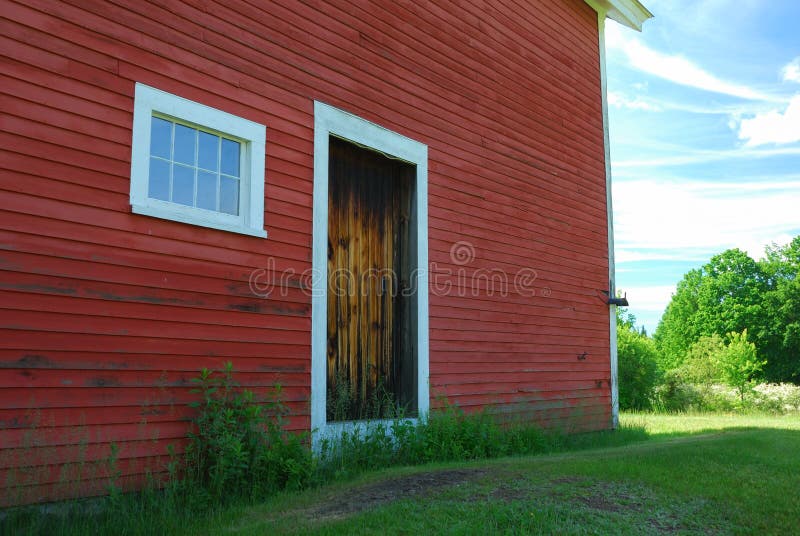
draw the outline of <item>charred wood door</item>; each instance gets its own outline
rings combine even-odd
[[[409,296],[409,267],[410,215],[415,166],[332,137],[329,148],[327,347],[327,421],[335,421],[393,417],[398,410],[413,414],[416,404],[416,365],[411,333],[411,300]]]

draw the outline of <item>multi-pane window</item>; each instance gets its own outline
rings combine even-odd
[[[237,141],[166,119],[153,116],[151,123],[150,152],[150,178],[148,188],[148,197],[194,207],[234,215],[239,215],[241,143]]]
[[[137,83],[135,95],[131,182],[131,206],[136,213],[257,236],[267,236],[263,229],[265,126]]]

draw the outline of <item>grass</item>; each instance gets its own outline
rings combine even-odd
[[[786,534],[794,532],[800,515],[800,416],[665,415],[627,414],[622,416],[622,436],[602,434],[588,437],[567,446],[568,452],[476,463],[451,464],[376,472],[355,482],[322,488],[292,497],[282,497],[240,512],[235,519],[220,519],[209,531],[237,534],[330,534],[437,533],[468,534],[501,533],[627,534],[693,533],[729,534],[733,533]],[[636,432],[645,429],[647,437]]]
[[[405,467],[365,473],[349,482],[338,482],[300,493],[284,493],[254,507],[230,506],[191,517],[165,509],[150,513],[145,500],[137,511],[134,495],[120,499],[129,502],[121,519],[116,513],[46,515],[37,510],[22,520],[18,514],[0,517],[0,533],[31,534],[47,533],[70,534],[322,534],[447,533],[460,534],[509,533],[622,534],[698,533],[725,534],[745,533],[792,534],[800,517],[800,415],[777,416],[688,414],[679,415],[624,414],[619,432],[583,435],[561,440],[551,454],[477,462]],[[157,492],[150,501],[160,502]]]

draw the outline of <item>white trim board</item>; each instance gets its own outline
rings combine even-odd
[[[637,0],[585,0],[603,19],[607,17],[612,19],[623,25],[640,32],[645,21],[653,17],[653,14],[643,5]]]
[[[266,126],[137,82],[135,88],[132,136],[130,203],[134,213],[263,238],[267,236],[264,226],[264,191]],[[148,194],[149,177],[151,122],[154,114],[238,141],[242,144],[239,215],[232,215],[150,198]]]
[[[314,162],[312,262],[313,274],[311,348],[312,357],[311,378],[311,415],[312,445],[317,449],[323,439],[340,435],[343,431],[370,425],[367,421],[328,424],[326,418],[327,374],[327,265],[329,140],[331,136],[342,138],[407,162],[416,166],[416,177],[414,205],[416,209],[417,301],[417,412],[421,417],[429,411],[429,346],[428,285],[428,146],[349,113],[320,102],[314,101]]]
[[[604,142],[605,176],[607,211],[608,257],[609,263],[608,268],[609,298],[616,297],[615,260],[615,250],[613,218],[612,179],[610,156],[610,145],[607,88],[606,58],[605,51],[605,17],[603,13],[598,13],[598,37],[600,64],[601,100]],[[611,422],[612,428],[616,429],[619,424],[618,352],[617,343],[616,305],[609,305],[609,346],[610,366]]]

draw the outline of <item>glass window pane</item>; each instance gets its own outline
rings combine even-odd
[[[225,213],[235,215],[239,215],[239,180],[228,177],[222,176],[220,178],[220,207],[219,211]]]
[[[151,121],[151,139],[150,154],[153,156],[158,156],[166,159],[170,159],[171,140],[172,127],[173,123],[164,119],[153,117]]]
[[[170,164],[166,161],[151,157],[150,160],[148,189],[148,196],[151,198],[169,201],[169,176]]]
[[[198,161],[198,167],[213,171],[218,171],[219,149],[220,138],[212,134],[200,131],[199,136]]]
[[[193,206],[194,202],[194,168],[177,165],[173,165],[173,179],[172,202]]]
[[[197,198],[197,207],[216,211],[217,209],[216,203],[217,199],[217,174],[203,171],[198,171]]]
[[[240,143],[223,138],[222,141],[221,169],[222,173],[238,177],[240,176],[239,166],[240,160]]]
[[[175,130],[174,153],[173,160],[179,162],[191,165],[195,165],[195,147],[197,134],[197,130],[179,124],[175,124]]]

